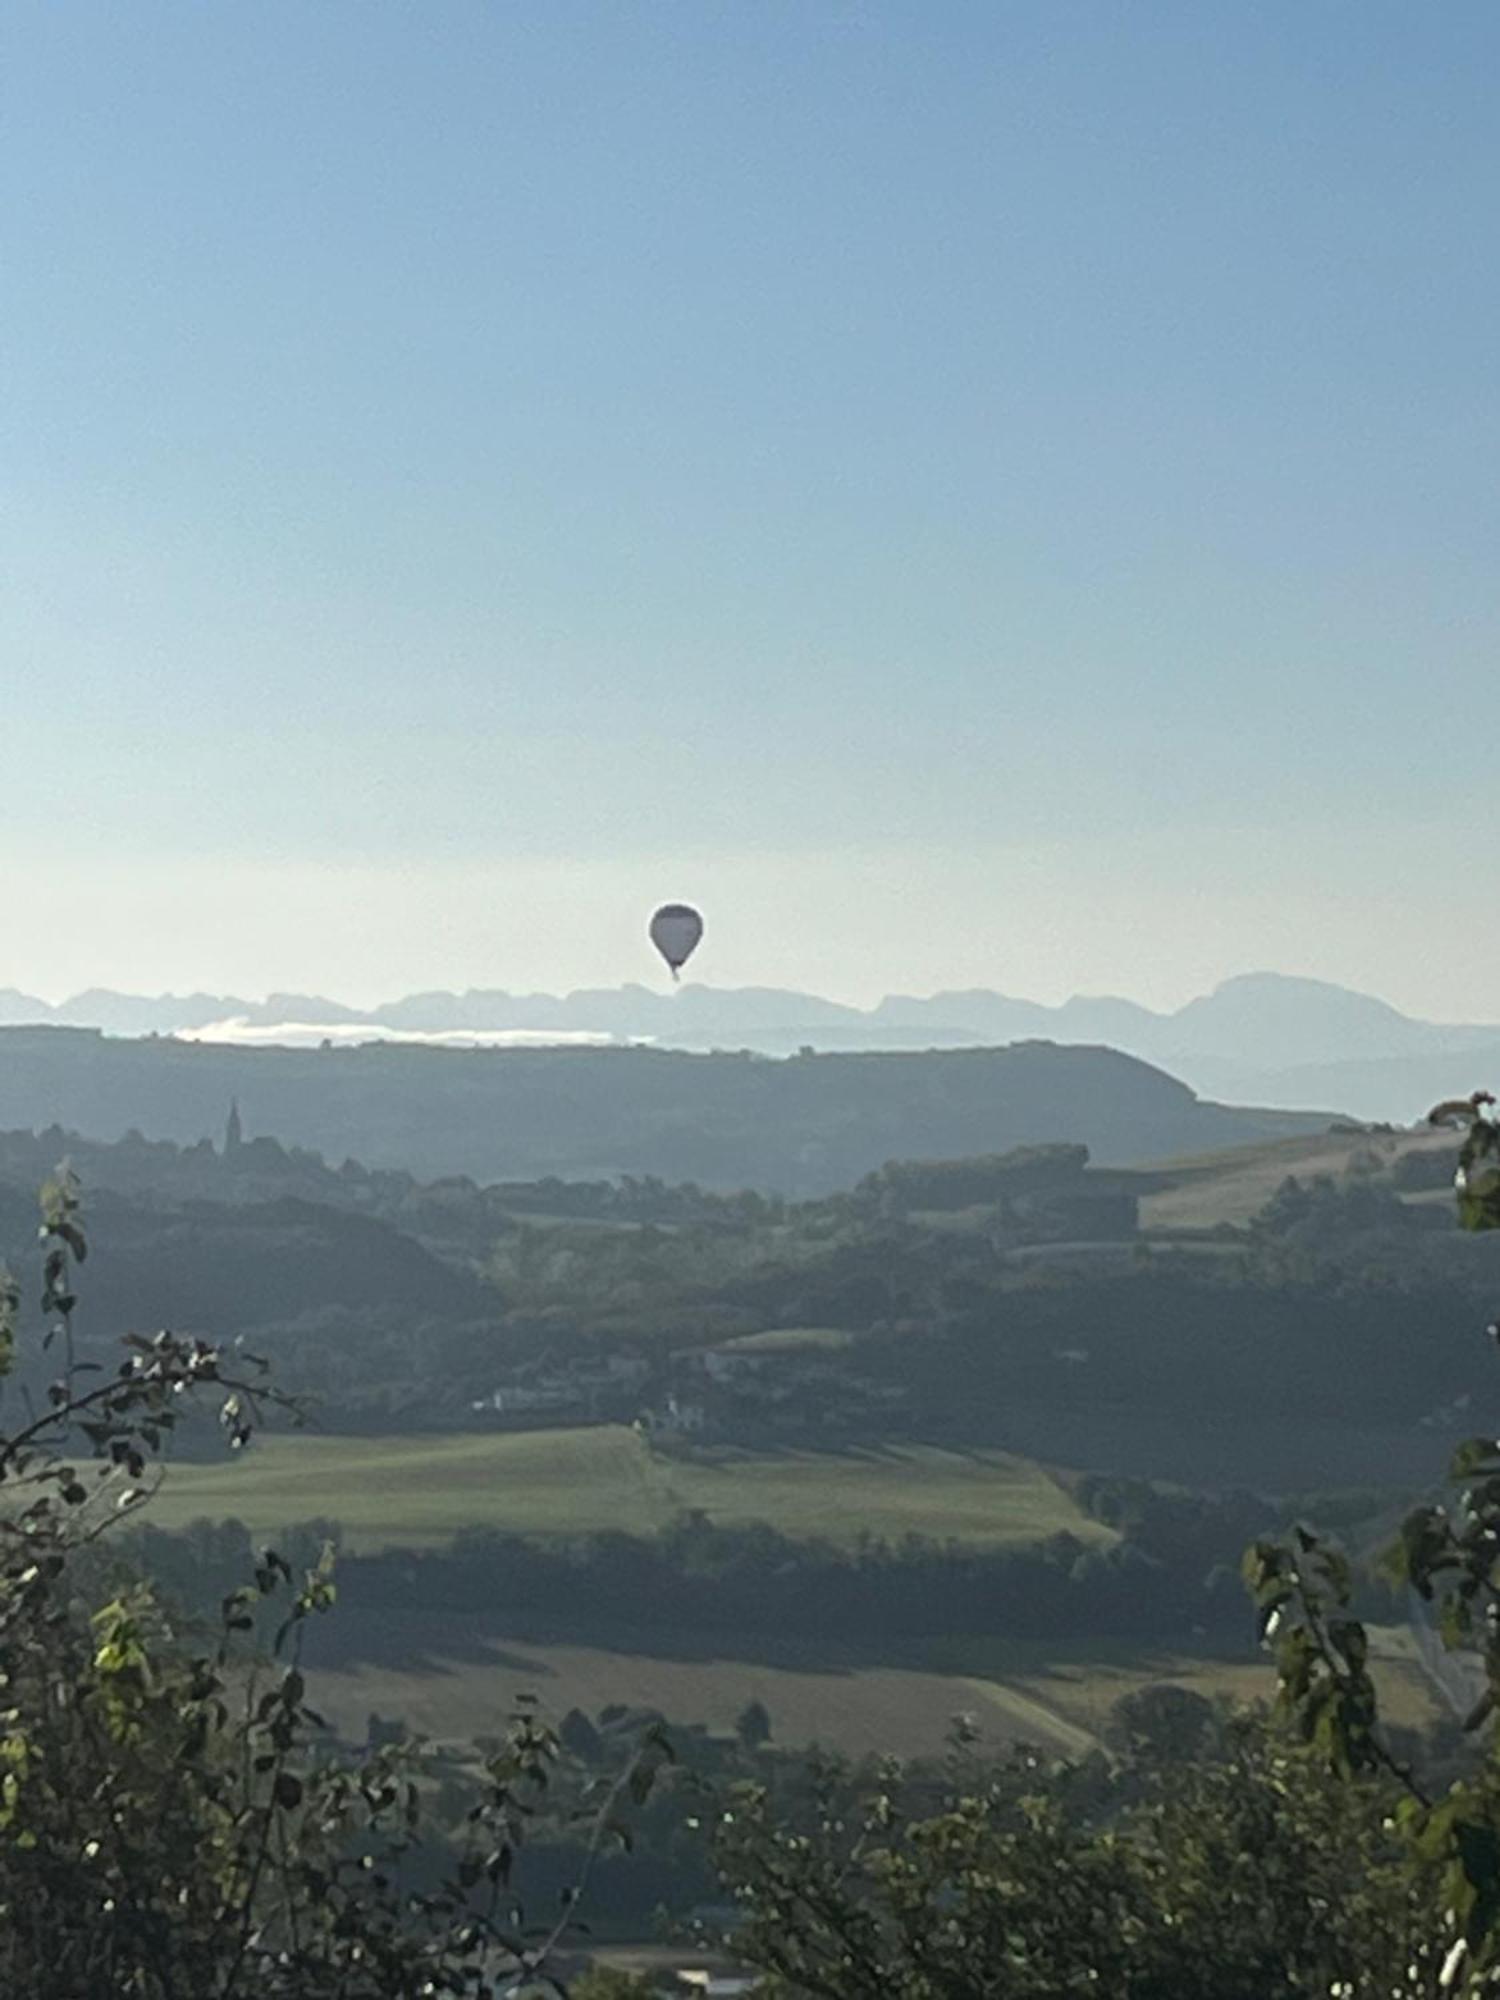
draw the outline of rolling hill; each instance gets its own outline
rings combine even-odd
[[[1110,1050],[1025,1042],[1008,1048],[810,1056],[780,1062],[743,1054],[691,1054],[644,1048],[434,1049],[379,1045],[322,1049],[242,1048],[159,1039],[116,1039],[79,1029],[0,1028],[0,1127],[66,1126],[90,1138],[116,1139],[133,1130],[190,1144],[220,1130],[232,1098],[243,1107],[247,1129],[341,1160],[477,1179],[651,1175],[723,1189],[754,1187],[800,1196],[847,1186],[891,1158],[958,1158],[1058,1140],[1082,1141],[1101,1164],[1138,1162],[1320,1129],[1326,1118],[1201,1102],[1187,1086],[1142,1061]]]

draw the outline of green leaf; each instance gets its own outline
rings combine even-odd
[[[1477,1437],[1466,1440],[1457,1447],[1450,1461],[1450,1477],[1458,1482],[1479,1475],[1500,1475],[1500,1442],[1491,1437]]]

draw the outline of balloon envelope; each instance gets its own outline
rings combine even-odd
[[[684,904],[667,904],[658,909],[652,917],[649,928],[651,941],[664,959],[675,977],[696,948],[703,934],[703,920],[696,910]]]

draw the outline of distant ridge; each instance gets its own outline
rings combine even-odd
[[[1298,1108],[1339,1107],[1356,1116],[1409,1121],[1433,1098],[1500,1078],[1500,1025],[1437,1024],[1408,1017],[1378,998],[1327,982],[1256,971],[1228,979],[1210,993],[1166,1014],[1116,996],[1077,996],[1055,1007],[985,989],[887,997],[868,1009],[777,988],[720,989],[691,983],[672,993],[634,984],[555,995],[486,990],[423,992],[363,1010],[319,995],[273,994],[258,1002],[230,995],[136,996],[96,988],[55,1006],[12,989],[0,991],[0,1025],[92,1026],[112,1036],[205,1035],[216,1040],[316,1040],[320,1027],[348,1040],[362,1026],[388,1037],[593,1038],[696,1050],[735,1049],[785,1056],[806,1045],[822,1051],[889,1051],[1005,1045],[1026,1040],[1109,1047],[1159,1065],[1201,1092],[1230,1101],[1272,1102]]]
[[[1201,1102],[1187,1086],[1136,1058],[1108,1050],[1028,1042],[1005,1048],[820,1054],[785,1060],[640,1047],[443,1050],[398,1045],[340,1048],[237,1047],[167,1038],[130,1038],[50,1024],[0,1028],[0,1129],[69,1128],[107,1142],[134,1132],[190,1145],[222,1130],[231,1104],[239,1105],[247,1151],[261,1135],[315,1151],[334,1164],[350,1158],[431,1178],[465,1175],[479,1181],[651,1177],[719,1189],[818,1194],[845,1187],[894,1158],[963,1158],[1058,1140],[1085,1144],[1100,1164],[1134,1164],[1326,1128],[1327,1117]]]

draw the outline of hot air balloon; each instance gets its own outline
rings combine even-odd
[[[664,905],[657,910],[650,921],[649,934],[652,942],[669,967],[675,981],[681,970],[696,948],[703,934],[703,920],[696,910],[684,904],[673,903]]]

